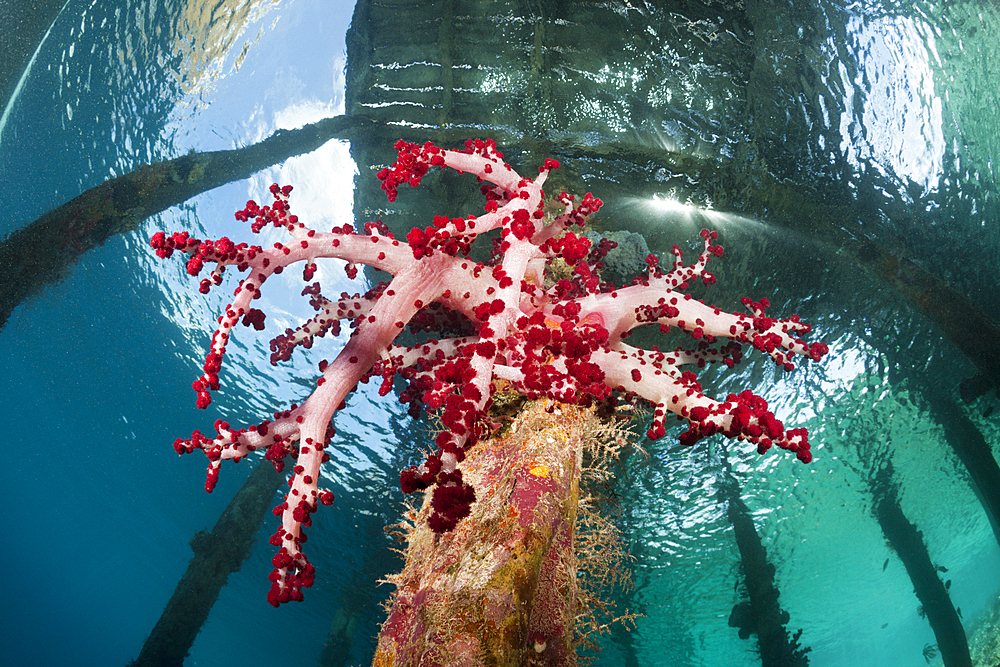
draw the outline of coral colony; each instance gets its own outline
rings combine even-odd
[[[811,329],[794,315],[785,320],[765,316],[766,301],[742,300],[750,314],[731,314],[683,293],[691,281],[715,282],[705,265],[723,253],[715,232],[701,231],[704,248],[693,265],[683,265],[681,252],[675,245],[673,266],[665,271],[654,254],[647,257],[648,274],[621,288],[601,280],[598,271],[613,242],[592,243],[576,231],[603,203],[588,193],[579,202],[564,192],[557,197],[559,213],[547,214],[542,186],[558,162],[547,159],[534,180],[520,176],[504,159],[492,140],[475,140],[459,151],[397,142],[398,160],[377,174],[390,201],[395,201],[399,185],[417,186],[432,167],[446,167],[478,177],[485,200],[485,214],[463,218],[434,217],[432,226],[410,230],[405,240],[397,239],[380,223],[367,223],[358,232],[349,225],[324,233],[309,228],[289,211],[290,186],[271,186],[274,202],[263,207],[251,201],[235,216],[257,232],[269,225],[284,228],[291,238],[268,249],[228,240],[202,241],[182,233],[154,235],[152,245],[163,259],[177,250],[188,254],[187,273],[197,276],[207,263],[215,267],[199,286],[202,293],[221,283],[227,265],[245,274],[215,330],[201,377],[193,383],[201,409],[209,405],[230,336],[238,322],[262,330],[266,314],[251,306],[268,277],[299,263],[309,284],[321,258],[343,259],[351,279],[362,264],[389,272],[394,277],[363,294],[327,299],[314,282],[302,290],[318,313],[295,330],[289,329],[271,341],[271,364],[288,359],[296,347],[310,348],[316,336],[338,335],[342,319],[350,322],[354,332],[336,359],[319,363],[320,378],[308,399],[253,427],[238,429],[217,420],[214,438],[197,431],[174,444],[180,454],[202,449],[209,459],[207,491],[216,484],[222,459],[240,459],[258,450],[280,470],[287,456],[295,460],[285,500],[273,510],[282,523],[270,542],[277,548],[268,599],[274,605],[302,598],[302,589],[313,584],[315,572],[302,549],[317,504],[332,504],[333,493],[318,488],[321,464],[330,457],[323,451],[334,435],[331,419],[357,384],[381,376],[380,395],[390,393],[397,374],[409,383],[400,398],[415,416],[423,409],[436,412],[445,428],[436,437],[437,452],[400,475],[404,493],[433,488],[430,528],[439,533],[453,529],[469,513],[476,491],[463,480],[461,464],[468,450],[489,433],[491,397],[500,386],[537,398],[577,404],[619,396],[655,405],[648,438],[663,437],[669,412],[688,423],[679,440],[688,445],[716,432],[755,443],[760,454],[774,445],[795,453],[804,464],[812,460],[806,429],[785,429],[761,398],[747,390],[718,401],[705,395],[691,368],[718,361],[731,367],[740,361],[742,343],[764,351],[788,371],[796,353],[818,361],[828,350],[823,343],[808,344],[797,337]],[[693,349],[668,351],[632,347],[624,341],[641,324],[684,330],[697,342]],[[482,234],[499,228],[489,263],[468,260],[471,247]],[[408,348],[393,343],[405,328],[438,336]],[[547,266],[562,262],[573,270],[549,287],[544,280]]]

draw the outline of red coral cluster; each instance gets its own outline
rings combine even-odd
[[[714,232],[702,231],[704,248],[695,262],[686,266],[676,246],[671,270],[661,271],[657,257],[648,257],[649,274],[624,287],[601,281],[601,261],[613,244],[596,245],[574,232],[602,203],[589,193],[579,201],[560,193],[561,214],[546,216],[542,186],[558,162],[547,159],[535,179],[523,178],[507,163],[492,140],[475,140],[459,152],[399,141],[397,161],[377,174],[391,202],[403,183],[416,187],[434,166],[476,175],[483,184],[484,214],[465,218],[433,217],[430,227],[411,230],[405,241],[396,240],[381,224],[369,223],[359,232],[348,226],[323,233],[307,227],[288,210],[289,187],[272,186],[273,203],[264,207],[252,202],[235,215],[256,233],[269,224],[286,230],[292,240],[266,249],[228,240],[202,241],[180,234],[156,234],[151,243],[161,258],[177,250],[189,254],[188,272],[196,276],[206,264],[216,264],[210,278],[201,281],[202,292],[221,283],[227,265],[245,274],[216,328],[201,377],[194,384],[200,408],[209,405],[231,332],[238,321],[259,330],[266,326],[266,314],[249,306],[269,276],[301,262],[306,283],[313,279],[318,259],[343,259],[352,278],[361,264],[390,272],[394,278],[363,293],[328,300],[315,282],[302,290],[318,313],[308,321],[273,337],[271,364],[287,360],[297,347],[310,348],[316,337],[339,332],[342,319],[353,324],[351,338],[333,361],[320,363],[321,376],[308,400],[252,428],[234,429],[220,420],[214,438],[197,432],[174,444],[180,454],[201,448],[209,458],[208,490],[214,485],[221,461],[260,451],[280,469],[286,456],[295,459],[287,496],[275,510],[282,523],[271,542],[278,548],[269,599],[274,604],[300,599],[315,573],[302,550],[304,531],[319,503],[332,503],[332,493],[319,489],[320,469],[334,434],[330,420],[359,382],[382,377],[381,394],[390,392],[394,377],[402,377],[408,385],[400,396],[415,416],[423,409],[437,411],[445,428],[436,438],[437,451],[400,475],[405,493],[433,487],[431,527],[440,532],[452,529],[467,515],[476,493],[462,478],[461,464],[468,450],[491,429],[487,417],[498,380],[530,397],[582,404],[619,394],[655,405],[649,438],[663,437],[669,412],[689,423],[680,440],[686,444],[716,433],[751,441],[761,453],[776,444],[808,463],[812,455],[805,429],[784,429],[762,398],[746,391],[719,402],[705,395],[693,372],[681,368],[719,361],[731,367],[742,359],[741,344],[751,344],[790,371],[794,354],[817,360],[828,351],[822,343],[807,344],[798,337],[810,330],[796,317],[777,319],[764,315],[767,300],[743,302],[750,314],[731,314],[698,301],[682,291],[694,280],[715,281],[705,268],[709,258],[723,255]],[[632,329],[649,324],[687,331],[697,342],[695,349],[666,352],[633,347],[624,342]],[[489,264],[466,258],[480,234],[499,228],[501,236]],[[547,265],[558,259],[572,266],[572,274],[548,288],[543,281]],[[406,348],[394,342],[405,328],[437,334],[427,342]]]

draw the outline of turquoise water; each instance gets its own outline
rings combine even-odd
[[[917,666],[935,640],[906,571],[873,518],[870,477],[891,459],[904,513],[919,529],[971,637],[1000,591],[1000,547],[931,400],[972,421],[997,457],[1000,450],[995,393],[964,405],[957,387],[976,370],[934,325],[840,250],[838,239],[869,238],[941,278],[987,315],[997,318],[1000,264],[996,194],[996,60],[1000,18],[992,7],[818,3],[793,31],[769,35],[771,48],[741,49],[770,26],[738,3],[664,9],[645,4],[605,3],[592,10],[612,16],[589,51],[564,48],[541,66],[549,107],[520,104],[517,65],[505,63],[527,32],[498,33],[451,57],[486,62],[469,94],[487,99],[497,115],[468,133],[532,126],[513,158],[552,148],[566,164],[568,188],[593,191],[608,202],[602,225],[642,232],[655,251],[691,241],[702,224],[722,229],[727,256],[715,266],[720,286],[699,296],[727,304],[745,295],[770,297],[775,313],[799,312],[833,350],[825,362],[781,376],[759,358],[730,373],[705,373],[713,394],[749,388],[768,398],[785,423],[809,427],[816,459],[807,467],[776,453],[761,457],[732,445],[724,453],[772,563],[790,633],[800,629],[811,665]],[[336,226],[363,217],[414,215],[371,198],[370,167],[358,158],[385,150],[337,142],[189,200],[82,255],[62,280],[15,310],[0,334],[7,354],[0,375],[8,399],[2,543],[9,577],[0,641],[5,664],[124,664],[135,657],[191,557],[190,537],[212,526],[248,470],[226,465],[216,492],[203,493],[204,460],[174,455],[172,441],[221,419],[252,423],[308,393],[317,359],[300,356],[276,370],[266,365],[268,337],[239,336],[230,349],[224,387],[208,411],[196,411],[190,384],[200,370],[212,320],[228,296],[224,289],[203,298],[179,265],[156,261],[147,241],[158,230],[188,229],[205,236],[235,235],[231,213],[274,181],[295,183],[298,214]],[[313,0],[243,3],[68,0],[2,114],[0,176],[7,195],[0,234],[7,234],[112,176],[185,153],[248,146],[275,132],[346,112],[345,35],[354,6]],[[336,418],[338,434],[325,475],[338,500],[317,514],[308,547],[320,577],[303,602],[273,609],[266,603],[273,525],[262,526],[253,554],[224,589],[185,664],[297,665],[314,663],[334,626],[342,664],[368,663],[390,586],[375,583],[401,566],[383,530],[402,510],[397,473],[430,444],[431,424],[411,421],[400,404],[365,387]],[[631,632],[616,628],[606,635],[596,665],[755,665],[755,638],[741,639],[727,620],[742,597],[740,556],[720,493],[726,469],[718,442],[678,452],[670,435],[627,457],[615,482],[618,521],[631,556],[634,590],[614,592],[620,608],[643,614]],[[380,107],[369,90],[352,93],[374,115],[415,118],[428,108],[404,74],[436,56],[385,47],[363,64],[379,74]],[[289,324],[309,315],[295,279],[273,285],[260,306]],[[686,181],[658,164],[658,149],[695,157],[709,164],[756,164],[760,171],[702,172]],[[829,213],[835,233],[787,224],[788,213]],[[787,185],[804,200],[800,206],[759,191]],[[652,197],[680,197],[697,208],[660,208]],[[326,290],[355,290],[338,270]],[[839,195],[851,201],[850,215],[830,215]],[[333,354],[342,340],[324,341],[324,356]]]

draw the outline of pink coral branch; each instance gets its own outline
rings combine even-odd
[[[269,600],[274,604],[300,598],[316,574],[302,550],[304,531],[319,503],[332,503],[332,494],[317,487],[326,447],[334,436],[331,419],[358,382],[381,375],[384,395],[397,374],[409,383],[401,395],[415,416],[423,409],[438,411],[445,428],[436,438],[438,451],[400,475],[404,493],[434,487],[430,528],[448,532],[467,516],[476,493],[462,478],[461,462],[486,431],[496,380],[503,380],[529,397],[581,403],[609,398],[615,391],[652,402],[655,411],[648,437],[663,437],[668,412],[690,423],[682,443],[717,433],[752,441],[762,453],[773,444],[796,453],[804,463],[812,458],[804,429],[785,430],[761,398],[746,391],[720,402],[705,395],[692,371],[680,369],[712,362],[739,364],[743,342],[767,353],[788,371],[796,354],[819,360],[827,346],[800,340],[810,329],[796,318],[774,319],[763,314],[768,302],[743,301],[750,314],[731,314],[703,303],[682,292],[692,280],[715,281],[706,268],[711,257],[723,255],[714,232],[703,231],[704,249],[692,266],[685,265],[676,246],[672,269],[663,273],[652,255],[647,276],[621,288],[600,280],[601,260],[613,244],[593,245],[572,231],[602,206],[589,192],[579,203],[564,192],[557,198],[565,210],[553,219],[545,216],[543,184],[557,162],[547,159],[534,180],[522,177],[507,163],[492,141],[474,141],[461,152],[399,142],[397,162],[377,174],[391,202],[403,183],[416,187],[433,166],[474,174],[484,183],[485,214],[463,218],[434,217],[431,227],[412,229],[403,243],[378,224],[369,222],[360,233],[347,226],[323,234],[304,225],[288,209],[289,187],[272,186],[273,204],[262,207],[252,201],[235,216],[257,232],[269,224],[286,230],[291,240],[268,249],[228,240],[200,241],[185,234],[156,234],[151,242],[160,257],[170,257],[175,250],[190,254],[186,267],[192,276],[214,262],[211,276],[200,283],[203,292],[222,282],[226,266],[245,274],[217,325],[201,376],[193,385],[202,409],[210,403],[229,339],[237,322],[263,330],[266,315],[251,306],[269,276],[301,263],[305,282],[313,280],[319,259],[345,259],[351,278],[362,264],[392,273],[392,280],[360,295],[326,299],[315,282],[302,290],[318,313],[296,329],[289,329],[272,339],[272,365],[288,359],[296,348],[309,348],[316,336],[339,332],[342,319],[355,327],[347,344],[332,362],[319,365],[323,375],[306,401],[256,426],[239,430],[217,421],[215,438],[196,433],[174,444],[179,454],[202,449],[210,460],[206,489],[214,487],[221,461],[260,451],[280,469],[286,456],[295,458],[288,495],[275,510],[282,522],[271,541],[278,549]],[[633,329],[644,325],[683,329],[698,341],[696,348],[669,353],[632,347],[623,341]],[[500,228],[499,252],[490,264],[473,262],[466,257],[480,234]],[[558,258],[573,267],[573,277],[544,288],[544,267]],[[405,348],[394,343],[406,327],[440,334],[426,343]],[[442,334],[465,328],[462,336]]]

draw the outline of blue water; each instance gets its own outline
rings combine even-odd
[[[220,415],[235,421],[301,398],[301,386],[267,387],[268,396],[224,395],[206,414],[195,410],[190,383],[200,367],[212,305],[196,303],[197,321],[178,314],[170,293],[200,298],[178,269],[155,261],[147,240],[158,227],[183,224],[198,214],[225,226],[253,183],[227,187],[217,202],[200,198],[82,256],[67,279],[17,310],[3,331],[5,358],[0,370],[13,437],[2,472],[4,562],[9,574],[0,650],[2,664],[72,665],[125,664],[137,654],[192,555],[187,541],[199,530],[210,529],[247,472],[247,467],[229,469],[212,495],[204,493],[204,458],[178,458],[172,449],[173,439],[210,426]],[[294,3],[279,14],[256,2],[259,19],[236,25],[178,20],[179,8],[162,2],[152,15],[140,10],[145,3],[69,3],[38,56],[3,132],[2,178],[7,190],[20,190],[2,223],[6,234],[85,189],[141,164],[186,152],[250,144],[280,128],[342,112],[344,35],[352,7],[347,4],[316,18],[318,3]],[[391,522],[402,496],[384,493],[381,483],[405,462],[383,463],[389,445],[366,445],[392,439],[389,420],[403,411],[392,405],[387,410],[355,410],[366,421],[353,429],[354,457],[366,460],[344,477],[351,490],[338,489],[337,509],[318,519],[313,538],[325,596],[277,611],[266,604],[270,524],[261,529],[260,548],[230,581],[187,664],[274,664],[276,654],[287,664],[315,662],[344,587],[365,562],[376,570],[364,580],[371,592],[361,610],[358,663],[378,628],[372,611],[388,588],[374,589],[374,578],[396,568],[381,529]],[[245,42],[253,45],[237,73],[234,62]],[[350,165],[343,205],[350,216]],[[312,642],[274,640],[304,633]],[[295,53],[274,46],[299,41]],[[185,42],[190,42],[183,60],[175,56]],[[364,515],[348,508],[363,500]],[[256,42],[260,30],[270,42]]]
[[[333,226],[352,221],[354,165],[345,142],[332,144],[196,198],[83,255],[64,280],[18,308],[0,334],[5,355],[0,374],[9,419],[0,476],[3,562],[7,571],[4,612],[0,618],[0,663],[7,665],[123,665],[136,656],[190,559],[189,538],[212,525],[248,472],[246,464],[225,466],[216,492],[204,493],[204,459],[175,456],[172,442],[221,418],[252,423],[307,394],[317,361],[344,341],[323,341],[321,354],[275,369],[266,365],[267,338],[240,337],[231,347],[224,387],[208,411],[196,411],[190,383],[199,373],[212,319],[229,295],[224,289],[203,298],[178,264],[159,262],[147,247],[155,231],[185,229],[210,236],[235,235],[231,213],[274,181],[296,183],[298,212]],[[800,239],[757,222],[733,217],[716,220],[731,236],[719,278],[809,319],[833,351],[822,367],[778,379],[767,364],[751,362],[738,373],[712,378],[718,393],[750,387],[773,400],[782,419],[809,427],[817,459],[806,468],[779,454],[765,457],[729,450],[744,496],[775,565],[790,629],[801,628],[814,666],[906,667],[926,664],[920,651],[934,640],[904,571],[873,520],[863,470],[890,451],[903,489],[901,506],[922,530],[935,563],[946,564],[967,628],[995,602],[1000,585],[1000,551],[980,506],[922,402],[917,371],[928,369],[949,390],[972,372],[968,362],[890,296]],[[353,5],[325,0],[226,4],[212,16],[171,0],[120,0],[104,3],[69,0],[42,46],[0,133],[0,183],[7,194],[0,235],[13,230],[111,176],[190,151],[247,146],[275,132],[344,112],[344,38]],[[365,387],[337,419],[338,437],[327,474],[338,501],[316,514],[308,547],[320,577],[303,602],[273,609],[266,603],[273,525],[262,526],[253,555],[228,581],[185,665],[312,665],[335,622],[350,639],[343,664],[369,663],[389,586],[375,583],[401,566],[382,527],[395,522],[403,504],[397,476],[430,442],[431,425],[411,422],[401,406]],[[715,488],[722,470],[717,449],[676,452],[669,437],[628,458],[615,485],[623,507],[617,517],[633,560],[634,591],[618,593],[620,607],[643,614],[630,634],[618,628],[606,637],[597,665],[758,665],[751,641],[740,640],[726,622],[738,598],[739,556]],[[945,161],[944,131],[953,112],[979,138],[951,157],[975,167],[985,193],[995,193],[996,146],[989,119],[973,114],[975,96],[935,105],[934,75],[964,55],[933,20],[845,10],[830,13],[863,65],[853,80],[870,87],[855,121],[828,119],[849,165],[933,191],[961,180]],[[968,204],[947,202],[948,213],[914,230],[873,229],[873,237],[907,233],[914,247],[942,249],[926,259],[962,286],[971,282],[962,257],[973,257],[986,286],[1000,271],[994,194]],[[307,314],[293,279],[272,284],[261,307],[291,324]],[[991,398],[970,413],[997,454],[1000,431]],[[995,90],[995,75],[972,62],[961,71],[982,90]],[[909,68],[916,94],[899,96],[886,82]],[[642,210],[651,240],[663,235],[656,212]],[[330,272],[328,292],[352,289],[341,271]],[[799,284],[775,279],[775,265],[801,275]],[[969,291],[987,311],[996,294]],[[991,40],[981,39],[977,56],[988,63]],[[708,115],[712,106],[694,96],[686,101]],[[981,18],[984,31],[1000,26],[991,13]],[[629,202],[611,201],[611,211],[635,211]]]

